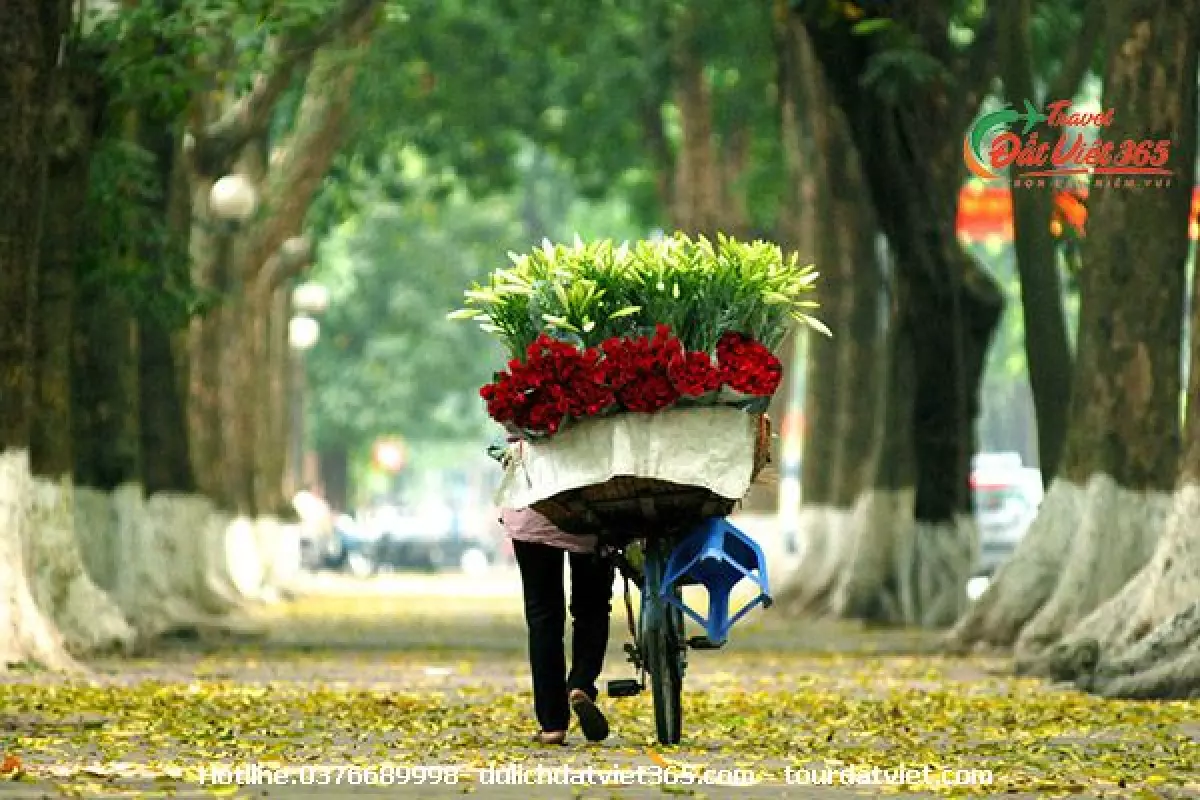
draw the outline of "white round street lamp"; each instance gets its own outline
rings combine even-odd
[[[322,284],[310,281],[301,284],[293,290],[292,299],[293,306],[296,310],[306,314],[320,314],[327,310],[329,305],[329,290]]]
[[[318,341],[320,332],[319,323],[311,317],[300,314],[289,320],[288,333],[289,344],[294,350],[305,351],[312,348]]]
[[[211,209],[216,216],[223,220],[231,222],[244,222],[251,218],[257,209],[258,203],[258,193],[252,181],[243,174],[231,174],[223,177],[216,181],[211,188],[209,199]]]

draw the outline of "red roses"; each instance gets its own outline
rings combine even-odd
[[[721,371],[713,365],[711,357],[707,353],[697,352],[688,352],[673,360],[669,366],[668,371],[672,383],[684,397],[699,397],[719,389],[723,381]]]
[[[706,352],[686,352],[680,340],[660,323],[652,340],[644,336],[603,341],[599,348],[581,349],[543,334],[527,349],[525,363],[513,359],[495,382],[480,388],[491,418],[527,431],[550,434],[557,432],[567,418],[577,419],[597,415],[617,406],[624,411],[652,413],[672,406],[681,398],[700,398],[726,385],[740,393],[767,397],[777,389],[782,377],[782,364],[767,348],[750,337],[736,333],[726,333],[717,345],[717,365]]]
[[[614,403],[614,392],[604,383],[599,352],[592,348],[581,351],[572,345],[542,334],[527,348],[525,364],[515,359],[508,363],[509,371],[500,373],[495,383],[486,385],[480,391],[492,418],[502,423],[510,422],[522,429],[551,433],[556,432],[567,415],[578,418],[598,414]]]
[[[738,392],[759,396],[768,396],[774,393],[783,378],[782,363],[762,344],[743,334],[730,332],[722,336],[716,347],[722,381]]]
[[[653,412],[666,408],[679,399],[680,392],[670,379],[670,364],[684,355],[682,343],[671,335],[668,327],[660,324],[653,339],[649,340],[644,336],[626,339],[611,338],[600,344],[605,357],[601,367],[605,381],[614,389],[618,401],[627,411]]]

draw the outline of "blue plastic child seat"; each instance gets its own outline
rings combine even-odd
[[[765,557],[757,542],[722,517],[712,517],[701,523],[689,535],[679,542],[670,555],[661,589],[663,599],[677,607],[705,629],[707,638],[715,644],[724,643],[732,626],[758,604],[770,605],[770,599]],[[703,617],[675,596],[674,587],[697,582],[706,588],[709,598],[708,617]],[[730,617],[730,598],[733,588],[747,577],[759,587],[759,595]]]

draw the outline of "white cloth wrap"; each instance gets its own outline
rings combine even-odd
[[[572,489],[603,483],[616,476],[633,476],[707,488],[715,494],[733,500],[743,499],[751,484],[758,429],[757,417],[740,409],[716,406],[684,409],[673,409],[653,414],[625,413],[580,421],[546,440],[516,443],[495,499],[499,507],[518,509]]]

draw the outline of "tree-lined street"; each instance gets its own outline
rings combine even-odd
[[[0,796],[104,795],[126,791],[263,796],[264,787],[198,787],[199,768],[214,764],[479,768],[495,764],[754,770],[754,786],[588,786],[583,796],[811,796],[857,792],[1175,797],[1200,794],[1200,285],[1197,281],[1200,0],[855,0],[607,0],[590,4],[440,0],[5,0],[0,12],[0,649]],[[678,401],[768,414],[771,428],[736,416],[761,471],[732,519],[763,546],[776,605],[739,621],[725,650],[688,649],[682,744],[658,746],[650,696],[601,699],[615,730],[607,744],[536,748],[519,574],[497,519],[502,470],[487,450],[509,433],[522,453],[592,421],[661,412]],[[813,787],[787,783],[787,768],[990,769],[988,786]],[[564,787],[503,787],[464,775],[461,783],[370,789],[415,795],[562,796]],[[617,584],[605,678],[629,677],[624,599]],[[299,783],[264,796],[369,791]],[[531,367],[530,341],[550,348],[551,380]]]

